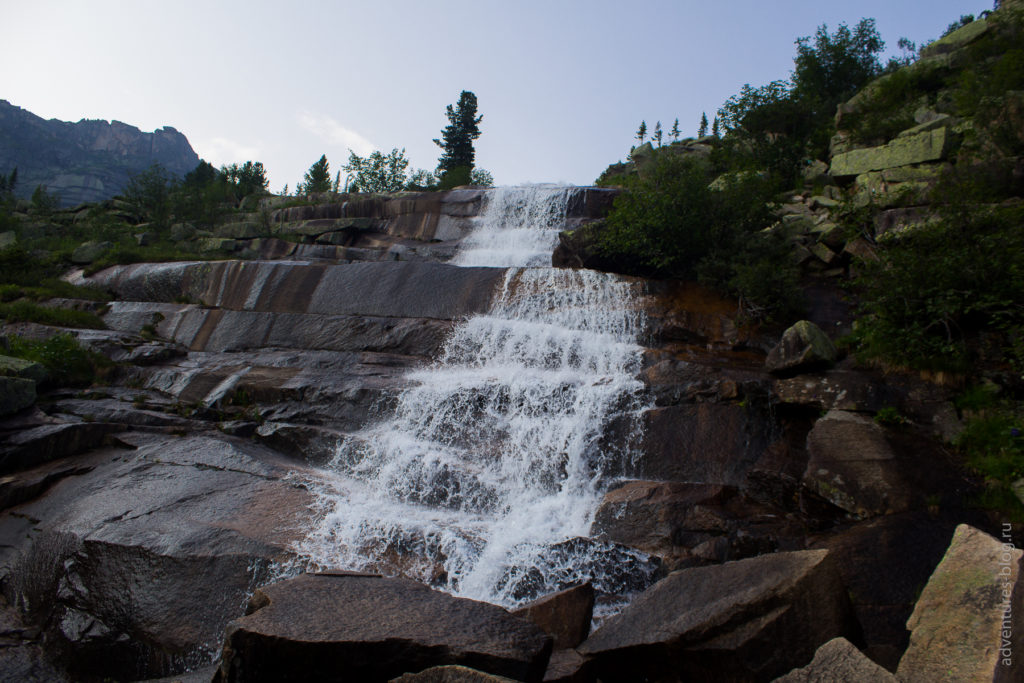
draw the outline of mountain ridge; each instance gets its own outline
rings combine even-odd
[[[200,160],[185,136],[173,127],[165,126],[149,133],[124,122],[82,118],[77,123],[45,118],[0,99],[0,172],[8,173],[18,168],[17,196],[28,198],[38,185],[58,196],[61,204],[67,206],[104,200],[119,194],[132,176],[157,163],[179,178],[199,164]]]

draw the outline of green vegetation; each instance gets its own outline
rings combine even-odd
[[[12,335],[5,339],[3,354],[41,363],[47,370],[47,383],[56,386],[86,386],[104,378],[113,367],[113,363],[104,356],[82,346],[71,333],[62,333],[43,340],[34,340]]]
[[[442,138],[433,140],[443,151],[438,163],[439,183],[441,189],[449,189],[456,186],[469,183],[471,173],[475,165],[475,151],[473,143],[481,134],[479,127],[482,117],[477,115],[478,103],[475,94],[469,91],[462,91],[456,105],[447,105],[446,116],[449,123],[442,131]]]
[[[343,167],[347,175],[345,191],[352,192],[383,193],[402,191],[406,185],[406,172],[409,162],[405,155],[405,149],[400,150],[396,148],[386,155],[374,150],[368,157],[360,157],[350,150],[349,162]]]
[[[652,276],[698,280],[738,297],[746,313],[756,319],[784,317],[800,307],[796,268],[782,235],[761,230],[773,221],[770,200],[774,192],[769,180],[757,173],[731,173],[712,183],[718,169],[706,160],[674,154],[657,154],[643,172],[623,179],[625,191],[616,201],[604,228],[597,236],[597,249],[621,271]]]
[[[861,300],[860,317],[855,335],[862,356],[910,368],[965,371],[988,357],[1018,364],[1024,363],[1020,339],[1024,326],[1024,267],[1024,207],[1018,203],[997,206],[985,202],[999,199],[1003,185],[998,165],[950,172],[932,192],[941,219],[915,229],[897,239],[882,240],[884,259],[863,264],[855,283]],[[943,199],[951,203],[937,205]]]
[[[306,173],[303,182],[297,186],[297,190],[298,194],[311,194],[331,191],[331,181],[328,162],[325,154],[320,159],[314,163]]]

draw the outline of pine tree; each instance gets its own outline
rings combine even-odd
[[[643,144],[645,139],[647,135],[647,129],[646,122],[642,121],[638,130],[635,136],[640,142],[641,146]]]
[[[720,127],[719,117],[715,116],[712,126],[712,134],[715,138],[719,137]]]
[[[331,187],[331,181],[329,171],[329,166],[326,155],[322,155],[320,159],[311,166],[304,176],[304,183],[300,186],[304,194],[310,194],[329,191]]]
[[[702,112],[702,116],[700,122],[698,132],[698,138],[702,138],[706,136],[708,131],[708,121],[705,112]]]
[[[652,141],[656,142],[659,148],[662,143],[663,133],[660,121],[657,121],[652,136]]]
[[[671,129],[670,134],[674,141],[678,141],[681,134],[679,127],[679,123],[678,118],[676,118]]]
[[[479,124],[482,120],[482,116],[477,116],[478,103],[475,94],[469,91],[462,91],[456,106],[448,105],[446,109],[446,116],[449,123],[442,131],[442,139],[434,139],[433,142],[443,149],[443,153],[438,162],[438,171],[444,174],[461,167],[467,167],[466,176],[475,164],[475,153],[473,141],[480,136]]]

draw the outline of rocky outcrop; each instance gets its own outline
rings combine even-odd
[[[945,159],[953,148],[956,138],[951,130],[944,127],[896,138],[883,146],[854,150],[833,156],[830,171],[831,175],[842,178],[860,175],[868,172],[939,161]]]
[[[1024,633],[1017,622],[1024,609],[1024,581],[1021,573],[1022,551],[1013,547],[1008,538],[1001,541],[967,525],[957,527],[950,547],[926,585],[907,624],[911,641],[897,671],[900,680],[911,683],[942,681],[1017,681],[1024,675],[1021,654],[1024,650]]]
[[[250,602],[247,615],[228,626],[217,682],[287,680],[298,669],[304,678],[325,681],[362,680],[386,680],[440,665],[458,665],[522,681],[541,681],[551,650],[551,639],[530,622],[512,616],[498,606],[450,596],[410,580],[338,573],[334,574],[306,575],[258,589]]]
[[[769,555],[715,566],[683,570],[673,573],[633,601],[622,613],[606,621],[578,648],[581,653],[593,659],[603,681],[632,681],[644,677],[655,680],[770,680],[810,661],[819,646],[832,638],[856,633],[846,595],[833,560],[826,551],[804,551]]]
[[[173,175],[180,177],[197,166],[200,160],[184,136],[173,128],[165,127],[146,134],[137,128],[117,121],[84,120],[74,123],[44,119],[0,99],[0,172],[8,173],[16,167],[18,171],[17,195],[28,198],[39,184],[57,195],[64,206],[104,200],[121,193],[131,177],[158,163]]]
[[[777,375],[795,374],[804,371],[826,368],[834,363],[838,355],[836,348],[828,337],[818,326],[806,319],[794,324],[784,332],[780,341],[769,353],[766,360],[766,370]]]

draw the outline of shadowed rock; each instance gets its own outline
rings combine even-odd
[[[551,640],[536,625],[513,616],[495,605],[454,597],[408,579],[336,574],[328,575],[305,575],[259,589],[250,603],[249,614],[229,625],[217,681],[285,681],[300,669],[304,679],[322,681],[385,680],[438,665],[456,664],[523,681],[541,681],[551,650]]]
[[[444,665],[430,668],[417,673],[408,673],[394,679],[388,683],[517,683],[512,679],[490,674],[466,667],[457,665]]]
[[[897,683],[897,678],[863,654],[845,638],[836,638],[821,646],[810,664],[803,668],[794,670],[782,677],[776,679],[775,683]]]
[[[809,321],[803,320],[796,323],[785,331],[779,343],[769,352],[765,364],[767,370],[775,374],[793,374],[805,371],[827,367],[834,363],[838,355],[835,347],[824,332],[816,325]]]
[[[554,638],[554,649],[572,648],[580,644],[588,635],[594,607],[595,591],[590,582],[542,597],[520,608],[513,611],[514,615],[528,619]]]
[[[639,597],[619,615],[608,620],[577,649],[584,655],[592,658],[604,681],[636,681],[645,676],[655,680],[769,680],[811,660],[816,649],[830,638],[850,634],[854,628],[845,589],[828,551],[802,551],[761,556],[720,565],[682,570],[669,575]]]

